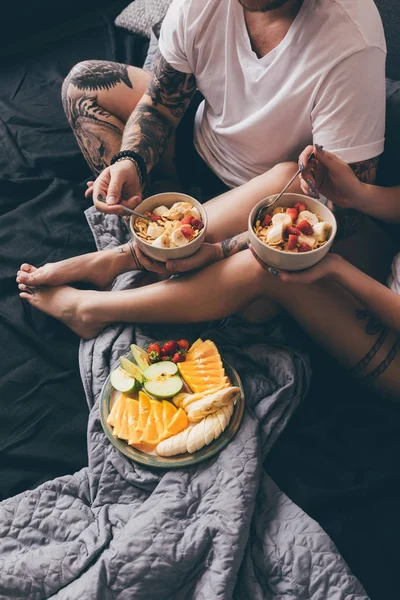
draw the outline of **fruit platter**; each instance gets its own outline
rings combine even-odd
[[[181,339],[153,343],[144,348],[132,344],[129,352],[119,358],[119,364],[113,369],[105,383],[100,398],[100,413],[103,429],[113,445],[121,452],[132,460],[148,466],[171,468],[192,465],[209,458],[226,446],[238,430],[244,412],[244,397],[243,388],[238,374],[221,356],[213,341],[197,339],[191,346],[188,341]]]

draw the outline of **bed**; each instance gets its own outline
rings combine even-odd
[[[19,265],[26,260],[38,265],[94,250],[96,244],[83,212],[89,205],[83,198],[84,185],[90,174],[66,122],[60,102],[60,89],[64,77],[75,63],[88,58],[107,59],[142,65],[148,42],[113,26],[114,8],[92,10],[73,24],[48,30],[45,41],[36,39],[24,52],[15,52],[15,47],[2,57],[0,103],[1,110],[0,199],[1,296],[0,301],[1,354],[0,401],[0,499],[6,499],[53,479],[80,471],[87,466],[88,387],[83,387],[78,365],[79,340],[62,325],[24,305],[18,298],[15,277]],[[301,514],[307,513],[326,531],[360,584],[360,598],[394,598],[398,596],[396,554],[400,531],[399,500],[400,416],[396,407],[361,392],[330,359],[308,344],[314,375],[309,392],[266,453],[262,467],[275,494],[275,484],[298,506]],[[236,598],[246,599],[245,576],[236,591]],[[308,591],[281,597],[318,598]],[[295,332],[299,347],[305,348],[300,332]],[[236,566],[239,581],[243,574]]]

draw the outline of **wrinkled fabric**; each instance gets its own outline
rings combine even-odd
[[[18,598],[94,599],[205,600],[294,599],[366,600],[367,596],[328,537],[318,525],[287,498],[262,469],[262,462],[291,417],[308,388],[310,368],[301,352],[287,349],[281,327],[277,322],[266,332],[235,320],[189,328],[194,338],[201,330],[218,344],[227,360],[239,371],[245,390],[246,409],[239,431],[219,454],[197,466],[175,470],[148,469],[127,459],[114,448],[102,430],[99,414],[99,396],[109,371],[132,341],[141,342],[164,337],[171,328],[156,326],[143,328],[121,325],[109,327],[95,339],[81,342],[80,365],[90,411],[88,434],[89,466],[74,475],[56,479],[0,504],[0,598]],[[89,208],[88,215],[99,250],[125,241],[126,233],[117,218],[101,216]],[[133,272],[119,276],[114,289],[125,289],[135,284],[141,274]]]

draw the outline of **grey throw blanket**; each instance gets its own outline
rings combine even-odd
[[[110,370],[132,341],[138,342],[167,337],[178,330],[158,326],[145,328],[117,325],[106,330],[95,340],[82,342],[80,360],[83,381],[91,409],[88,430],[89,467],[73,475],[59,478],[10,499],[0,504],[0,599],[14,598],[74,600],[170,600],[287,600],[366,600],[367,596],[324,531],[285,496],[262,469],[263,460],[295,410],[308,386],[309,368],[301,353],[289,349],[277,324],[266,333],[234,320],[214,326],[185,327],[183,331],[193,339],[201,332],[216,341],[229,362],[236,367],[242,377],[246,396],[246,410],[240,429],[229,445],[217,456],[197,466],[180,470],[148,470],[130,461],[115,450],[102,431],[97,403],[101,388]],[[125,241],[126,232],[117,218],[104,218],[91,209],[87,214],[100,250]],[[135,284],[140,274],[131,273],[118,277],[115,289],[124,289]]]

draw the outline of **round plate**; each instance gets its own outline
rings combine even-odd
[[[113,405],[120,393],[114,390],[111,384],[109,375],[103,387],[100,397],[100,413],[101,423],[105,433],[115,448],[130,459],[149,467],[166,468],[179,468],[193,465],[208,459],[224,448],[230,441],[237,431],[241,422],[244,411],[244,390],[238,373],[225,361],[221,357],[226,373],[230,380],[232,385],[240,388],[240,394],[235,401],[233,413],[228,426],[216,440],[192,454],[187,453],[168,458],[142,452],[127,444],[127,442],[113,436],[112,427],[107,423],[107,419]],[[124,356],[135,362],[131,352],[127,352]]]

